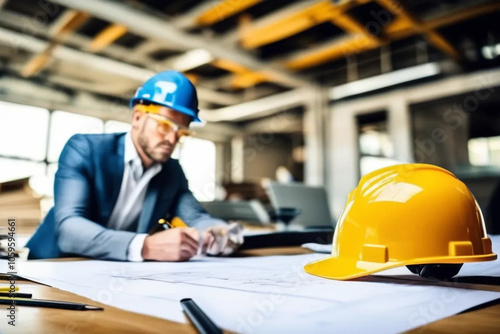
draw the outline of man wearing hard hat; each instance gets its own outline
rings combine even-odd
[[[118,134],[77,134],[70,138],[61,154],[55,180],[54,205],[27,245],[30,250],[30,258],[54,258],[68,254],[103,259],[137,261],[149,260],[166,261],[185,261],[200,252],[215,255],[232,253],[242,242],[240,226],[232,226],[207,214],[189,190],[186,178],[178,161],[170,158],[179,139],[190,134],[189,126],[191,122],[199,122],[196,89],[183,74],[173,71],[166,71],[153,76],[140,87],[129,103],[133,111],[131,132]],[[164,221],[170,228],[151,234]],[[169,224],[169,220],[179,222],[176,226]]]

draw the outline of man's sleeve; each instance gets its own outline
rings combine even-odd
[[[226,225],[227,223],[223,220],[210,216],[204,209],[194,196],[191,191],[187,190],[181,194],[178,200],[174,215],[179,217],[190,226],[202,231],[210,227],[221,225]]]
[[[81,135],[74,135],[67,143],[60,156],[58,170],[56,174],[54,187],[56,230],[60,250],[65,253],[70,253],[100,259],[127,260],[127,251],[130,243],[137,233],[126,231],[119,231],[108,229],[86,218],[90,209],[90,204],[92,199],[90,167],[91,151],[88,141]]]

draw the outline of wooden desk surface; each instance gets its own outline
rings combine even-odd
[[[8,325],[6,305],[0,306],[0,333],[62,333],[69,334],[92,333],[160,333],[172,332],[179,333],[196,333],[195,329],[189,324],[182,324],[149,316],[133,313],[102,304],[72,293],[26,281],[17,281],[16,285],[24,292],[33,293],[36,298],[45,299],[52,299],[86,303],[105,307],[105,311],[90,311],[84,312],[43,308],[23,307],[16,307],[16,327]],[[497,304],[443,319],[411,331],[412,334],[431,333],[454,333],[458,332],[475,333],[500,333],[500,303]],[[238,256],[289,255],[306,253],[309,251],[296,247],[246,251]],[[500,285],[486,287],[489,290],[500,291]],[[474,288],[474,284],[468,284],[467,288]],[[484,290],[485,286],[478,286]]]

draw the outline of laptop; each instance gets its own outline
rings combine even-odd
[[[329,206],[326,191],[324,187],[318,187],[310,186],[300,183],[288,183],[270,182],[268,186],[268,194],[272,205],[274,209],[289,207],[300,209],[302,213],[292,220],[289,226],[290,230],[299,230],[308,228],[329,229],[333,229],[335,225]]]
[[[200,203],[209,214],[215,217],[226,220],[239,220],[247,222],[254,222],[263,225],[270,224],[270,218],[268,213],[264,206],[257,200],[252,200],[248,201],[220,201],[202,202]]]

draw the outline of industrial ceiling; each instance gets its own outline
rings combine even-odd
[[[155,72],[171,69],[184,71],[198,88],[201,108],[209,121],[232,121],[231,117],[210,119],[220,109],[280,93],[302,89],[330,88],[383,74],[432,62],[452,62],[456,71],[472,71],[476,69],[496,67],[500,64],[500,50],[493,49],[500,41],[500,1],[369,0],[323,1],[313,0],[231,0],[215,1],[184,0],[172,1],[152,0],[104,1],[92,0],[0,0],[0,99],[50,106],[64,106],[71,110],[90,109],[97,105],[101,107],[100,117],[113,119],[112,110],[122,111],[137,87]],[[493,51],[485,53],[484,48],[491,46]]]

